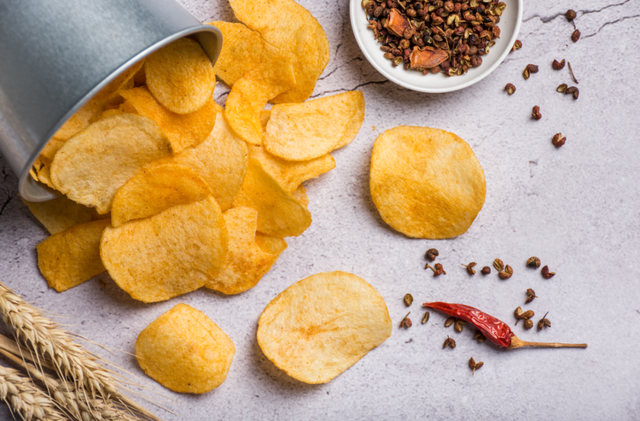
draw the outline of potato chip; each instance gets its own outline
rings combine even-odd
[[[213,130],[207,139],[194,148],[188,148],[173,158],[173,162],[192,168],[204,179],[208,182],[215,198],[223,211],[228,209],[241,187],[246,174],[248,158],[247,145],[230,131],[222,113],[218,113]]]
[[[205,287],[219,291],[225,294],[237,294],[254,287],[266,272],[268,272],[277,259],[282,250],[272,254],[266,251],[256,243],[256,234],[258,214],[256,210],[246,207],[237,207],[228,210],[223,214],[229,237],[229,249],[224,267],[215,279],[206,283]]]
[[[112,227],[117,227],[131,220],[141,219],[155,215],[173,206],[190,203],[202,200],[212,194],[209,185],[196,171],[182,165],[168,162],[160,164],[147,166],[137,173],[118,190],[114,198],[111,210]]]
[[[328,382],[357,362],[371,350],[381,344],[391,335],[392,325],[385,301],[375,289],[363,279],[350,273],[337,271],[313,275],[292,285],[271,301],[260,316],[258,324],[257,341],[265,356],[290,376],[305,383],[315,384]]]
[[[308,197],[306,193],[306,190],[303,185],[299,185],[296,190],[292,191],[292,196],[297,200],[306,208],[308,208],[309,201]]]
[[[297,236],[303,233],[311,223],[311,215],[307,209],[268,174],[257,160],[250,158],[246,175],[242,187],[234,201],[232,207],[246,206],[258,210],[258,231],[272,236],[279,237]]]
[[[109,212],[113,198],[117,190],[136,172],[145,165],[155,160],[171,155],[169,143],[166,137],[156,123],[142,116],[124,113],[111,116],[92,124],[86,129],[66,141],[56,154],[51,167],[51,180],[56,188],[71,199],[84,205],[94,207],[101,213]]]
[[[76,203],[63,196],[51,200],[43,202],[30,202],[21,198],[23,202],[30,210],[33,214],[52,235],[68,229],[75,225],[92,221],[92,214],[91,209]]]
[[[317,99],[300,104],[280,104],[273,106],[263,141],[265,149],[270,153],[286,160],[297,161],[305,161],[317,158],[325,155],[339,146],[349,143],[357,133],[362,123],[364,114],[364,97],[360,91],[351,91],[331,96]]]
[[[51,180],[51,160],[42,155],[40,155],[35,161],[30,172],[30,174],[34,180],[38,181],[44,184],[53,189],[56,189]]]
[[[182,38],[166,46],[147,57],[145,64],[145,71],[146,83],[150,91],[160,104],[172,112],[180,114],[188,114],[196,111],[205,105],[213,95],[216,80],[211,61],[198,43],[188,38]]]
[[[260,120],[261,112],[269,100],[292,87],[296,84],[292,63],[283,58],[275,62],[267,62],[249,72],[235,83],[229,94],[225,105],[226,109],[225,114],[226,120],[237,135],[247,142],[259,146],[262,142],[263,130]]]
[[[211,319],[201,312],[185,304],[178,304],[146,327],[138,336],[135,347],[136,357],[141,368],[151,377],[164,386],[176,392],[201,394],[208,392],[221,385],[225,380],[235,353],[235,347],[231,340]]]
[[[52,138],[46,144],[41,152],[41,156],[43,156],[50,160],[52,160],[59,149],[61,148],[65,141],[56,138]]]
[[[54,234],[37,245],[38,259],[38,264],[41,272],[51,288],[53,288],[58,292],[62,292],[78,285],[105,271],[100,255],[100,241],[103,231],[109,224],[110,220],[100,220],[75,225],[68,229]]]
[[[113,280],[133,298],[147,303],[161,301],[190,292],[201,287],[219,273],[225,261],[228,239],[223,217],[219,207],[214,198],[210,197],[204,200],[184,205],[177,205],[149,218],[129,222],[116,228],[108,227],[103,234],[100,249],[102,260]]]
[[[290,192],[294,191],[302,182],[316,177],[329,171],[335,167],[335,161],[331,155],[327,154],[315,159],[307,161],[287,161],[270,154],[263,149],[265,147],[250,145],[249,150],[249,155],[260,162],[265,170],[286,190]]]
[[[258,31],[268,43],[281,50],[293,54],[294,62],[296,86],[273,99],[273,103],[303,102],[311,95],[318,79],[329,61],[329,43],[322,27],[309,11],[292,0],[259,0],[255,1],[241,0],[230,0],[230,4],[237,18],[251,29]]]
[[[283,238],[279,237],[275,237],[260,233],[256,231],[255,240],[256,244],[265,252],[275,256],[276,260],[280,255],[288,246],[286,242]]]
[[[90,99],[65,122],[55,134],[54,137],[63,141],[68,139],[83,129],[89,126],[90,122],[102,113],[105,107],[118,93],[122,88],[127,86],[127,84],[139,70],[143,66],[143,61],[139,61],[123,72],[108,84]]]
[[[188,147],[196,146],[204,140],[212,131],[216,118],[217,108],[212,96],[198,111],[187,114],[176,114],[166,109],[156,101],[147,88],[143,86],[122,92],[119,94],[127,100],[128,105],[123,107],[131,106],[140,115],[154,120],[164,132],[169,140],[174,153],[178,153]]]
[[[455,134],[441,130],[423,127],[400,126],[383,132],[375,141],[371,160],[370,175],[370,188],[373,200],[384,221],[396,230],[414,238],[441,239],[456,237],[467,231],[484,204],[486,188],[483,170],[469,145]]]

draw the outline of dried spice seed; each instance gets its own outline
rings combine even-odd
[[[434,248],[431,248],[426,252],[425,257],[428,260],[433,262],[439,254],[438,250]]]
[[[445,327],[449,327],[450,326],[456,322],[456,318],[454,317],[450,317],[446,319],[444,325]]]
[[[445,274],[446,276],[446,273],[443,268],[442,264],[438,263],[435,264],[435,269],[434,276],[438,276],[442,274]]]
[[[476,363],[474,359],[472,358],[470,358],[469,362],[468,366],[469,364],[470,369],[472,369],[472,375],[474,375],[476,370],[481,368],[484,364],[482,361]]]
[[[515,93],[516,89],[516,88],[513,84],[509,83],[507,83],[504,89],[509,95],[513,95]]]
[[[411,294],[407,293],[404,297],[404,302],[406,306],[411,306],[411,305],[413,302],[413,298]]]
[[[549,279],[555,276],[555,272],[550,272],[548,266],[545,265],[541,270],[541,274],[545,279]]]
[[[525,68],[523,72],[523,78],[526,80],[528,80],[530,76],[530,72],[528,68]]]
[[[410,311],[402,320],[400,324],[401,329],[403,327],[406,329],[410,328],[412,325],[412,321],[408,317],[410,313]]]
[[[508,265],[506,265],[504,269],[504,271],[499,271],[499,277],[504,280],[505,280],[511,277],[513,273],[513,269]]]
[[[447,335],[447,339],[444,341],[443,348],[443,349],[449,347],[453,349],[456,347],[456,341],[448,336]]]
[[[485,266],[481,271],[481,272],[483,275],[487,275],[491,273],[491,268],[489,266]]]
[[[511,52],[515,52],[517,50],[522,48],[522,42],[519,40],[517,40],[513,43],[515,44],[512,46]]]
[[[472,262],[466,265],[462,264],[462,266],[465,266],[467,271],[469,275],[475,275],[476,271],[472,268],[478,264],[476,262]]]
[[[524,321],[524,328],[527,330],[531,329],[533,326],[533,321],[529,319]]]
[[[538,106],[534,106],[532,112],[532,118],[536,120],[540,120],[542,117],[541,113],[540,112],[540,107]]]
[[[530,319],[535,316],[535,312],[532,310],[528,310],[524,312],[521,317],[526,320]]]
[[[560,93],[565,93],[567,88],[567,84],[562,84],[558,86],[556,90]]]
[[[566,137],[562,137],[562,133],[558,133],[554,135],[552,139],[552,144],[557,148],[558,148],[564,145],[566,141]]]
[[[463,331],[463,327],[465,323],[464,321],[460,320],[456,320],[455,324],[454,325],[454,330],[459,333]]]
[[[482,332],[478,330],[475,334],[474,337],[475,340],[479,343],[483,343],[486,339],[486,338]]]
[[[514,315],[516,319],[516,325],[518,324],[519,320],[523,319],[523,315],[524,313],[521,307],[520,306],[516,308],[514,312]]]
[[[535,269],[539,268],[541,263],[540,259],[534,256],[531,256],[527,261],[526,265],[531,268],[535,268]]]
[[[578,99],[579,95],[579,91],[577,87],[576,87],[574,91],[573,92],[573,99],[576,100]]]
[[[505,270],[504,269],[504,264],[501,259],[496,258],[493,263],[494,268],[499,271]]]
[[[573,21],[576,17],[577,15],[575,11],[571,9],[570,9],[566,11],[565,15],[568,21]]]
[[[548,311],[541,320],[539,320],[537,324],[538,328],[538,330],[541,330],[546,327],[551,327],[551,322],[545,317],[548,315]]]
[[[575,43],[576,42],[580,39],[581,33],[577,28],[572,34],[571,36],[571,40]]]
[[[533,289],[529,288],[528,288],[526,292],[527,296],[527,299],[525,300],[525,304],[529,304],[530,303],[536,298],[538,298]]]
[[[428,311],[426,311],[422,319],[421,324],[423,324],[427,323],[430,317],[430,312]]]
[[[533,64],[529,64],[526,66],[526,70],[533,74],[538,72],[539,70],[538,66]]]
[[[564,59],[560,62],[554,59],[552,66],[554,70],[562,70],[565,66],[565,59]]]

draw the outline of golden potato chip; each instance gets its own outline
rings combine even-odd
[[[309,11],[292,0],[259,0],[255,1],[241,0],[230,0],[230,4],[237,18],[251,29],[258,31],[268,43],[281,50],[292,54],[294,58],[295,77],[297,84],[291,89],[273,99],[272,102],[277,103],[304,102],[310,96],[320,75],[328,63],[330,54],[328,41],[322,27]]]
[[[40,155],[35,161],[30,172],[30,174],[34,180],[38,181],[44,184],[53,189],[56,189],[51,180],[51,160],[42,155]]]
[[[137,173],[118,190],[114,198],[111,210],[112,227],[117,227],[131,220],[146,218],[157,214],[173,206],[190,203],[202,200],[211,195],[211,190],[208,184],[196,171],[182,165],[168,162],[159,164],[151,164]]]
[[[307,209],[268,174],[257,160],[250,157],[246,176],[241,188],[233,203],[232,207],[239,207],[244,206],[252,208],[258,211],[258,231],[272,236],[279,237],[297,236],[303,233],[311,223],[311,215]]]
[[[441,130],[423,127],[400,126],[383,132],[375,141],[371,160],[370,175],[370,188],[373,200],[384,221],[396,230],[414,238],[441,239],[456,237],[467,231],[484,204],[486,188],[483,170],[469,145],[455,134]]]
[[[54,137],[63,141],[68,139],[73,136],[81,130],[89,126],[90,122],[102,113],[105,107],[118,93],[122,88],[127,86],[127,84],[139,70],[143,66],[143,61],[139,61],[119,75],[96,94],[69,118],[54,135]]]
[[[52,138],[47,143],[41,152],[41,155],[45,157],[50,160],[52,160],[59,149],[61,148],[65,141],[56,138]]]
[[[171,155],[169,143],[166,137],[156,123],[149,119],[141,116],[123,113],[108,117],[93,124],[65,142],[55,155],[51,168],[51,180],[56,188],[71,199],[84,205],[94,207],[101,213],[109,212],[113,198],[117,190],[136,172],[145,165],[155,160]]]
[[[316,177],[329,171],[335,167],[335,161],[331,155],[327,154],[315,159],[307,161],[288,161],[277,157],[267,152],[260,146],[250,145],[249,150],[249,155],[260,162],[265,170],[286,190],[290,192],[294,191],[302,182]]]
[[[260,233],[256,231],[255,240],[256,244],[265,252],[275,256],[277,260],[280,255],[288,246],[286,242],[283,238],[279,237],[275,237]]]
[[[100,255],[100,241],[103,231],[109,224],[110,220],[100,220],[75,225],[68,229],[52,235],[37,245],[38,259],[38,264],[41,272],[51,288],[53,288],[58,292],[62,292],[78,285],[105,271]]]
[[[286,160],[297,161],[305,161],[317,158],[327,154],[341,145],[349,143],[357,133],[363,120],[364,112],[364,97],[360,91],[351,91],[313,100],[300,104],[280,104],[273,106],[263,141],[265,149],[270,153]]]
[[[211,61],[198,43],[188,38],[182,38],[166,46],[147,57],[144,67],[145,71],[146,83],[150,91],[160,104],[172,112],[180,114],[188,114],[196,111],[205,105],[213,95],[216,80]]]
[[[185,304],[178,304],[146,327],[138,336],[135,347],[136,357],[141,368],[151,377],[164,386],[176,392],[200,394],[208,392],[221,385],[225,380],[235,353],[235,347],[231,340],[211,319],[201,312]]]
[[[225,294],[237,294],[254,287],[275,262],[282,250],[272,254],[264,250],[256,241],[256,234],[258,214],[256,210],[246,207],[237,207],[228,210],[223,214],[229,237],[229,249],[224,267],[214,279],[206,283],[205,287],[219,291]],[[278,247],[270,244],[266,247]],[[263,244],[268,243],[264,239]]]
[[[267,62],[249,72],[233,85],[225,104],[226,109],[225,114],[226,120],[237,135],[247,142],[259,146],[262,142],[263,131],[261,123],[261,112],[269,100],[273,98],[280,93],[289,89],[296,84],[292,63],[284,58],[275,62]]]
[[[227,233],[220,208],[213,198],[210,197],[201,201],[171,207],[160,213],[145,219],[131,221],[116,228],[108,227],[103,234],[100,246],[100,255],[107,270],[115,282],[133,298],[147,303],[161,301],[190,292],[201,287],[209,280],[214,278],[222,268],[227,251]]]
[[[266,357],[290,376],[305,383],[315,384],[328,382],[354,364],[374,348],[380,345],[391,335],[392,325],[385,301],[375,289],[363,279],[350,273],[337,271],[312,275],[290,286],[270,302],[259,318],[257,340]]]
[[[212,96],[198,111],[187,114],[176,114],[166,109],[156,101],[147,88],[143,86],[121,92],[120,95],[126,99],[128,104],[135,109],[136,113],[154,120],[164,132],[169,140],[174,153],[178,153],[188,147],[195,146],[202,142],[212,132],[216,118],[217,108]]]
[[[33,214],[52,235],[68,229],[75,225],[92,221],[92,214],[91,209],[76,203],[63,196],[51,200],[43,202],[30,202],[21,198],[23,202],[30,210]]]
[[[296,190],[292,191],[292,196],[297,200],[306,208],[308,208],[309,201],[308,197],[306,193],[306,190],[303,185],[299,185]]]
[[[247,145],[230,131],[222,113],[218,113],[213,131],[203,142],[193,148],[188,148],[173,158],[173,162],[192,168],[204,179],[208,182],[215,198],[223,211],[228,209],[241,187],[246,174],[248,158]]]

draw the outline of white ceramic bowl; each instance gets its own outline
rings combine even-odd
[[[460,76],[448,77],[441,74],[435,74],[424,75],[420,72],[405,70],[402,65],[393,68],[390,60],[383,58],[384,53],[380,48],[382,44],[377,43],[374,37],[373,31],[367,28],[368,24],[365,10],[361,7],[361,0],[350,0],[350,18],[353,31],[358,45],[367,59],[380,73],[393,82],[409,89],[422,92],[439,93],[454,91],[468,87],[483,79],[496,69],[509,53],[515,41],[521,25],[523,9],[523,0],[500,0],[507,4],[499,24],[501,34],[495,45],[491,49],[490,53],[482,57],[483,61],[482,65],[477,68],[472,68],[465,74]]]

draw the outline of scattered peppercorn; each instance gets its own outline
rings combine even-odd
[[[526,80],[528,80],[530,76],[530,72],[528,68],[525,68],[523,71],[523,78]]]
[[[481,271],[481,272],[483,275],[487,275],[491,273],[491,268],[489,266],[485,266]]]
[[[499,271],[505,270],[504,269],[504,264],[502,260],[497,258],[496,258],[493,263],[494,268]]]
[[[461,320],[457,320],[454,325],[454,330],[459,333],[463,331],[463,327],[465,323],[465,322]]]
[[[533,321],[529,319],[524,321],[524,328],[527,330],[531,329],[533,326]]]
[[[442,264],[438,263],[436,263],[435,266],[434,277],[443,274],[447,275],[443,268]]]
[[[482,333],[482,332],[478,330],[478,332],[477,330],[474,336],[474,339],[479,343],[483,343],[486,339],[486,338]]]
[[[404,297],[404,302],[406,306],[411,306],[412,302],[413,302],[413,298],[411,294],[407,293]]]
[[[400,324],[401,329],[403,327],[406,329],[410,328],[412,325],[412,321],[408,317],[410,313],[410,311],[402,320]]]
[[[570,9],[566,11],[565,15],[568,21],[573,21],[576,17],[577,15],[575,11],[571,9]]]
[[[575,43],[576,42],[580,39],[581,33],[577,28],[572,34],[571,36],[571,40]]]
[[[443,349],[449,347],[453,349],[456,347],[456,341],[448,336],[447,335],[447,339],[444,341],[443,348]]]
[[[515,52],[517,50],[522,48],[522,42],[519,40],[517,40],[513,43],[515,44],[512,46],[511,52]]]
[[[519,321],[519,320],[523,319],[523,315],[524,313],[521,307],[519,306],[515,309],[514,313],[515,319],[516,317],[516,321],[515,325],[517,325]]]
[[[456,318],[454,317],[450,317],[445,320],[444,326],[447,327],[451,326],[454,322],[455,324]]]
[[[504,271],[499,271],[499,277],[503,280],[505,280],[511,277],[513,273],[513,269],[508,265],[506,265],[504,269]]]
[[[545,317],[548,315],[548,311],[541,320],[539,320],[537,324],[538,328],[538,330],[541,330],[546,327],[551,327],[551,322]]]
[[[472,268],[478,264],[476,262],[472,262],[466,265],[462,264],[461,265],[466,267],[466,271],[467,271],[469,275],[475,275],[476,271]]]
[[[513,95],[515,93],[516,89],[516,88],[513,84],[509,83],[507,83],[504,89],[509,95]]]
[[[439,254],[438,250],[434,248],[432,248],[428,250],[425,255],[425,258],[430,261],[433,262]]]
[[[562,84],[558,86],[556,90],[560,93],[565,93],[568,86],[566,85],[568,84]]]
[[[536,65],[532,64],[528,64],[526,67],[527,70],[532,74],[536,73],[539,71],[539,67]]]
[[[427,323],[430,317],[430,315],[429,311],[426,311],[425,314],[422,319],[421,323],[423,324]]]
[[[548,279],[553,278],[551,277],[555,276],[555,272],[550,272],[548,266],[545,265],[541,270],[541,275],[542,273],[543,278]]]
[[[474,375],[476,370],[481,368],[484,364],[482,361],[476,363],[474,359],[472,358],[470,358],[469,362],[469,366],[472,370],[472,375]]]
[[[528,296],[525,302],[525,304],[529,304],[530,303],[536,298],[538,298],[533,289],[529,288],[526,292],[527,296]]]
[[[573,86],[565,89],[564,94],[572,94],[575,101],[576,100],[577,100],[579,95],[579,91],[577,87]]]
[[[562,133],[558,133],[553,136],[552,141],[553,145],[557,148],[558,148],[562,147],[565,143],[566,141],[566,137],[562,137]]]
[[[532,118],[536,120],[540,120],[542,117],[541,113],[540,112],[540,107],[536,105],[536,106],[533,107],[532,114]]]
[[[554,70],[562,70],[565,66],[565,59],[562,59],[561,63],[554,59],[552,66]]]

